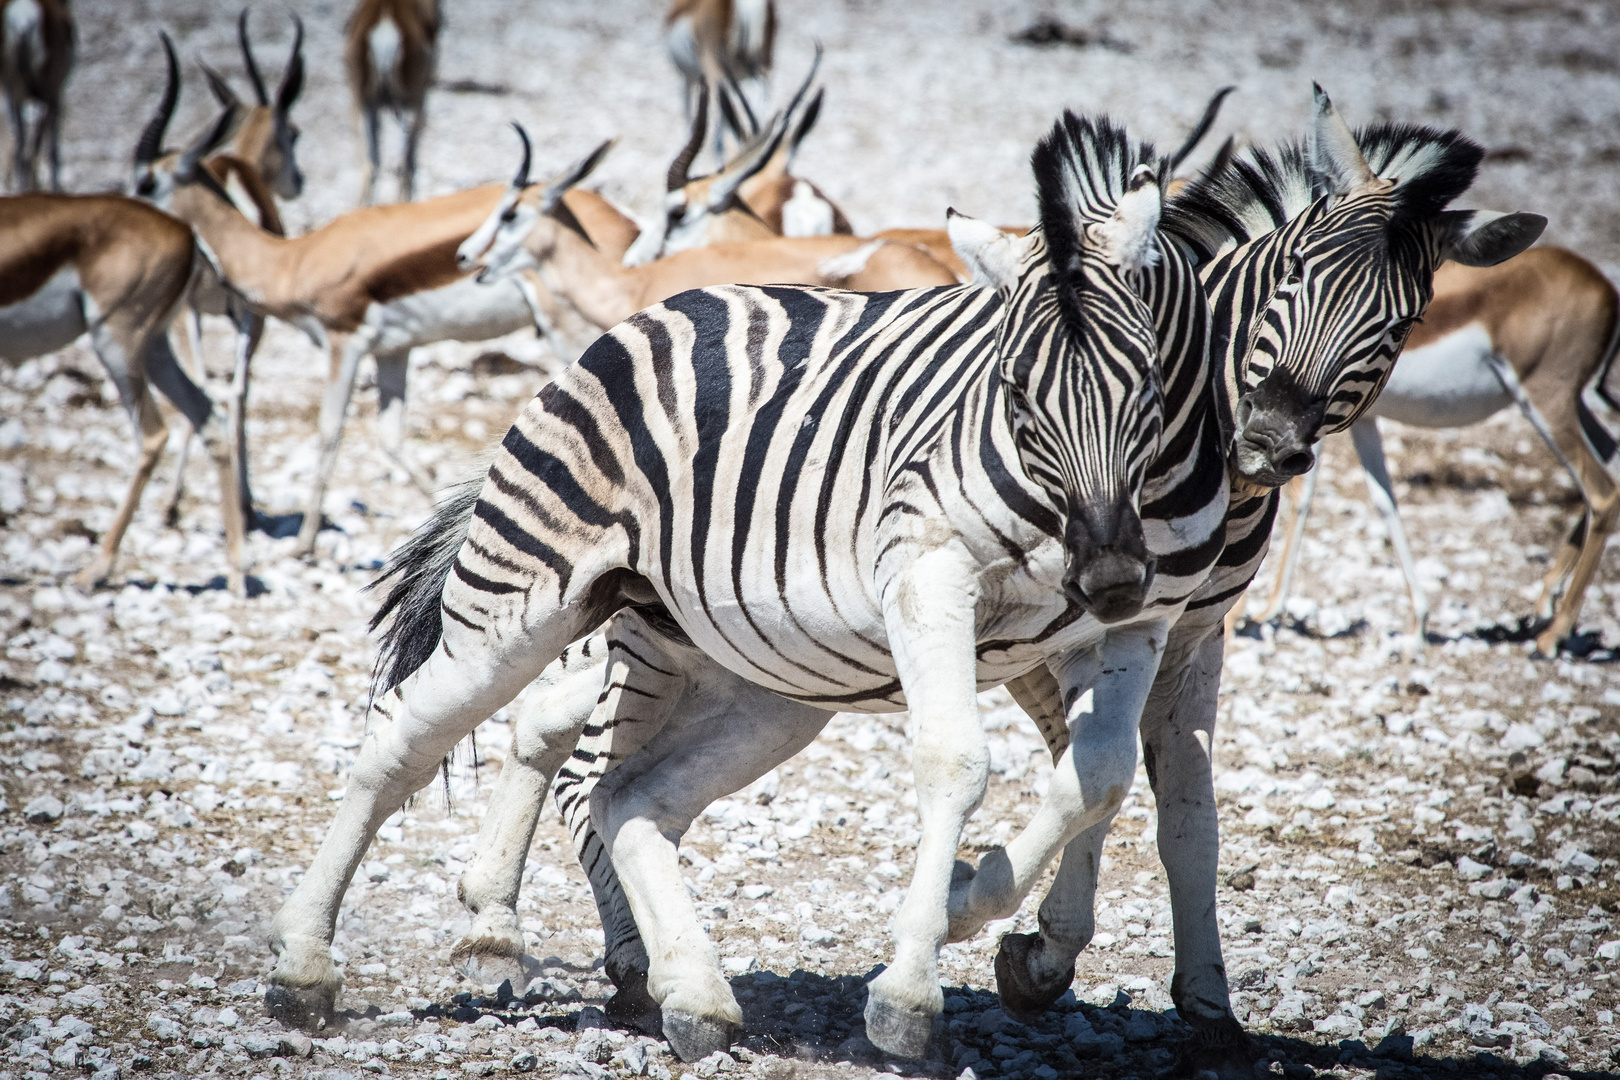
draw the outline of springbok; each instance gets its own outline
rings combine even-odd
[[[238,20],[238,39],[246,73],[254,91],[255,105],[241,110],[239,124],[228,145],[228,153],[253,167],[277,198],[295,200],[301,195],[304,179],[296,161],[296,144],[301,131],[290,120],[290,110],[302,90],[305,74],[302,46],[304,31],[302,20],[292,14],[295,31],[289,58],[273,102],[252,51],[248,29],[249,9],[243,9]],[[206,63],[203,68],[211,90],[222,108],[242,104],[230,84]]]
[[[764,80],[769,74],[772,64],[776,26],[775,0],[673,0],[665,21],[665,44],[671,60],[684,80],[684,99],[688,117],[694,114],[698,101],[711,96],[730,79]],[[717,124],[714,134],[716,155],[721,151],[723,129]]]
[[[62,91],[72,69],[76,34],[75,23],[68,0],[5,0],[0,7],[0,88],[4,91],[13,134],[13,180],[16,191],[31,191],[37,187],[37,165],[43,142],[47,143],[51,190],[60,191],[60,131]],[[26,113],[32,105],[38,115],[31,129]]]
[[[273,103],[253,55],[248,29],[249,10],[243,9],[238,20],[238,39],[256,104],[246,108],[224,77],[206,64],[201,65],[214,96],[225,109],[236,105],[241,119],[223,151],[203,162],[241,211],[267,231],[280,236],[285,232],[274,197],[294,200],[302,193],[303,177],[295,156],[299,130],[291,121],[290,110],[303,88],[303,21],[293,14],[295,33],[290,55]],[[244,399],[250,364],[262,336],[262,319],[220,282],[211,265],[205,261],[195,276],[180,317],[170,331],[188,371],[201,384],[207,377],[201,350],[201,315],[226,316],[238,331],[233,382],[242,384],[230,400]],[[248,522],[256,521],[247,469],[244,414],[237,408],[230,419],[237,451],[238,491]],[[182,418],[183,435],[177,456],[174,483],[167,499],[165,517],[176,522],[190,443],[191,426]],[[168,37],[163,38],[170,68],[178,66]],[[160,128],[150,149],[155,152],[163,134]],[[178,74],[168,83],[178,94]],[[164,116],[172,112],[172,105],[160,110]]]
[[[181,371],[163,333],[192,276],[197,249],[190,228],[146,204],[125,197],[31,194],[0,198],[0,356],[14,363],[60,349],[86,333],[137,430],[138,457],[129,488],[92,562],[75,577],[79,587],[89,589],[109,577],[120,545],[167,441],[167,430],[150,390],[155,385],[201,431],[219,469],[230,587],[238,596],[245,593],[241,551],[243,526],[229,444],[209,397]],[[176,172],[197,171],[201,145],[180,156]]]
[[[440,23],[440,0],[359,0],[346,29],[344,56],[348,78],[363,125],[367,157],[361,202],[372,205],[380,162],[380,114],[385,108],[394,113],[405,129],[405,142],[398,174],[401,201],[414,199],[417,148],[424,122],[426,93],[435,76],[437,35]]]
[[[179,156],[161,153],[161,141],[179,93],[179,68],[171,63],[168,88],[136,154],[136,189],[193,227],[209,251],[223,281],[258,314],[276,317],[301,329],[329,353],[328,381],[321,408],[319,466],[299,535],[298,553],[312,553],[320,522],[320,504],[333,467],[359,362],[368,353],[377,359],[382,449],[425,490],[434,484],[403,452],[405,399],[409,351],[417,346],[445,340],[479,341],[535,326],[538,317],[524,288],[515,282],[493,289],[474,282],[456,267],[455,251],[502,199],[504,186],[491,184],[431,200],[355,210],[302,237],[284,238],[265,231],[244,216],[212,173],[202,167],[181,174]],[[230,407],[238,418],[245,414],[246,375],[234,382]],[[611,144],[605,144],[581,166],[576,181],[597,164]],[[236,107],[221,113],[222,131],[234,124]]]
[[[1536,635],[1536,649],[1550,657],[1575,628],[1584,597],[1620,510],[1620,487],[1612,470],[1620,440],[1620,414],[1588,403],[1599,394],[1620,400],[1620,374],[1613,363],[1620,346],[1620,301],[1615,288],[1592,263],[1562,248],[1535,248],[1495,267],[1477,268],[1448,263],[1435,274],[1434,297],[1422,323],[1415,327],[1379,398],[1350,431],[1372,500],[1384,521],[1411,595],[1417,643],[1425,640],[1428,608],[1397,508],[1376,419],[1380,416],[1422,428],[1455,428],[1477,423],[1516,402],[1575,480],[1585,505],[1544,579],[1534,615],[1545,624]],[[1274,589],[1260,620],[1269,619],[1284,607],[1301,547],[1299,541],[1313,491],[1314,474],[1289,485],[1296,516],[1286,535]]]
[[[864,291],[881,291],[957,284],[956,276],[919,249],[885,241],[839,236],[784,238],[713,245],[679,252],[645,265],[626,267],[608,258],[557,213],[574,171],[549,185],[529,182],[532,149],[526,132],[517,126],[525,151],[517,175],[485,222],[461,245],[456,259],[462,270],[478,270],[481,282],[535,270],[550,292],[569,301],[587,321],[605,329],[658,302],[687,290],[721,284],[810,284]]]

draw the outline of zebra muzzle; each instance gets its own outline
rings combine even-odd
[[[1252,483],[1270,487],[1280,486],[1292,478],[1309,471],[1315,463],[1314,444],[1316,431],[1325,416],[1326,400],[1311,401],[1286,369],[1278,368],[1239,402],[1236,411],[1237,430],[1232,449],[1232,461],[1241,476]]]
[[[1134,617],[1141,611],[1155,575],[1155,561],[1146,548],[1139,517],[1133,514],[1119,514],[1105,534],[1094,520],[1081,525],[1085,515],[1071,515],[1067,543],[1068,557],[1064,577],[1064,591],[1069,600],[1105,623],[1113,623]]]

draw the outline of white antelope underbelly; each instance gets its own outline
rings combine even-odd
[[[88,330],[78,272],[71,268],[65,268],[52,277],[35,293],[16,303],[0,307],[0,356],[12,362],[18,362],[63,348]]]
[[[1480,422],[1510,404],[1512,399],[1492,368],[1493,343],[1487,329],[1474,322],[1420,348],[1407,350],[1400,355],[1386,385],[1371,409],[1372,414],[1419,427],[1437,428],[1460,427]]]

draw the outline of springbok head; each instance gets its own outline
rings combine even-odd
[[[213,125],[182,151],[165,150],[163,143],[179,97],[181,83],[178,60],[172,41],[166,32],[159,32],[168,68],[165,89],[156,112],[141,133],[134,154],[133,194],[168,209],[178,188],[195,183],[209,188],[230,203],[231,198],[202,164],[204,159],[218,149],[238,126],[241,110],[240,102],[231,102],[223,108]]]
[[[302,90],[305,70],[302,48],[304,29],[300,18],[293,13],[295,32],[289,59],[273,102],[269,96],[252,51],[248,29],[249,10],[243,9],[238,20],[238,39],[249,81],[253,87],[256,105],[242,110],[240,123],[234,135],[236,155],[253,164],[277,197],[288,200],[300,197],[304,180],[296,159],[296,146],[301,131],[290,119],[290,110]],[[210,66],[202,64],[203,70],[213,94],[223,108],[242,104],[229,82]]]
[[[478,281],[487,283],[544,262],[555,248],[559,229],[569,229],[591,243],[577,220],[562,201],[566,192],[589,176],[613,147],[615,140],[609,139],[546,184],[531,182],[532,142],[521,124],[512,124],[522,143],[522,159],[515,177],[488,218],[457,249],[457,266],[464,272],[479,270]]]

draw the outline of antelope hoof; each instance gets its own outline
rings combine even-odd
[[[264,997],[268,1016],[288,1026],[315,1032],[328,1031],[338,1026],[335,1005],[340,984],[325,982],[310,986],[298,987],[272,981]]]
[[[1004,1012],[1020,1022],[1029,1023],[1041,1017],[1072,984],[1075,976],[1075,966],[1071,960],[1066,970],[1050,977],[1038,973],[1039,961],[1045,951],[1046,943],[1038,933],[1024,934],[1009,933],[1002,937],[994,965],[1001,1005]]]
[[[886,1001],[875,993],[870,991],[864,1011],[867,1039],[881,1050],[893,1056],[914,1060],[923,1060],[932,1031],[935,1013],[913,1011]]]
[[[729,1051],[736,1029],[732,1024],[692,1014],[684,1010],[666,1008],[661,1011],[663,1033],[677,1057],[684,1062],[698,1061],[717,1051]]]
[[[616,982],[617,990],[604,1006],[604,1011],[609,1020],[618,1026],[632,1028],[654,1038],[660,1038],[664,1035],[661,1009],[648,992],[646,972],[632,971]]]
[[[1212,1075],[1224,1080],[1250,1080],[1255,1074],[1255,1066],[1258,1056],[1245,1031],[1235,1018],[1229,1014],[1219,1020],[1196,1026],[1191,1036],[1182,1043],[1173,1062],[1161,1075],[1165,1077],[1207,1077]]]
[[[88,593],[92,592],[106,581],[110,575],[111,565],[107,562],[99,558],[97,560],[73,577],[74,587],[81,592]]]
[[[529,979],[540,970],[538,962],[524,953],[521,941],[482,935],[475,939],[462,939],[451,949],[451,966],[471,981],[486,986],[508,982],[520,996]]]

